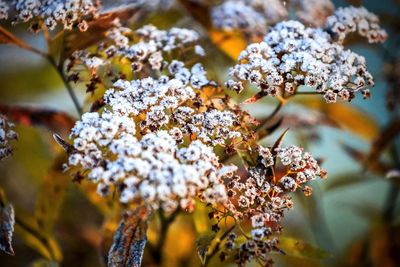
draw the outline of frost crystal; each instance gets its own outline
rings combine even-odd
[[[11,140],[15,140],[19,137],[18,136],[14,130],[13,132],[14,124],[7,120],[6,117],[1,114],[0,115],[0,160],[1,160],[9,156],[10,156],[13,151],[13,149],[10,145]]]
[[[299,86],[304,85],[313,88],[324,96],[327,102],[335,102],[338,96],[344,100],[351,100],[357,91],[361,91],[365,96],[369,94],[367,88],[374,85],[372,76],[367,70],[365,58],[345,48],[341,45],[333,41],[328,33],[319,28],[308,28],[296,21],[288,21],[279,23],[269,31],[262,42],[249,45],[240,55],[238,59],[239,63],[230,70],[230,74],[234,79],[227,82],[227,87],[240,92],[244,87],[244,82],[256,85],[261,91],[257,97],[261,97],[265,95],[275,95],[287,96],[296,92]]]

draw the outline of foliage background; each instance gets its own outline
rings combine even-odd
[[[392,184],[381,176],[363,172],[363,166],[343,148],[348,145],[361,151],[368,151],[373,139],[379,135],[379,130],[391,120],[385,106],[385,93],[389,86],[384,78],[385,58],[377,45],[370,48],[355,44],[350,49],[365,56],[376,85],[369,100],[356,99],[353,103],[363,114],[361,121],[339,107],[330,111],[325,111],[327,116],[339,114],[348,121],[338,121],[345,126],[343,131],[330,127],[317,127],[313,129],[294,129],[290,133],[286,143],[294,143],[307,148],[316,156],[324,159],[324,166],[330,174],[328,181],[313,184],[315,193],[312,199],[297,198],[294,211],[288,213],[284,223],[285,234],[305,240],[330,252],[332,257],[324,261],[277,256],[277,266],[341,266],[354,262],[353,266],[364,266],[359,256],[363,245],[362,240],[366,238],[374,244],[366,254],[376,266],[396,266],[394,259],[386,258],[386,253],[398,238],[394,232],[385,235],[389,228],[381,227],[380,220],[387,204],[387,195]],[[17,213],[27,213],[26,220],[33,214],[47,218],[60,217],[52,224],[43,227],[54,233],[63,255],[63,266],[99,266],[98,248],[101,244],[100,235],[103,222],[100,208],[91,202],[79,187],[86,186],[71,183],[69,178],[51,170],[56,157],[60,150],[53,140],[51,131],[43,127],[18,126],[19,141],[15,143],[15,155],[0,163],[0,183],[7,193],[8,200],[14,204]],[[0,104],[18,104],[36,107],[45,106],[77,117],[67,92],[57,74],[48,63],[36,55],[11,46],[0,46]],[[33,237],[25,236],[33,245],[28,247],[18,235],[14,239],[15,257],[0,254],[0,266],[41,266],[50,262],[43,260],[52,252],[56,258],[58,248],[51,245],[53,252],[39,246]],[[176,259],[195,254],[193,227],[192,222],[182,215],[170,231],[165,252],[172,266],[178,263]],[[398,25],[391,28],[387,27],[399,12],[399,5],[388,0],[376,1],[362,1],[365,7],[380,16],[391,37],[384,45],[395,55],[396,44],[392,36],[398,34]],[[205,44],[206,51],[212,54],[211,61],[205,63],[212,75],[222,81],[226,78],[226,67],[232,62],[209,44]],[[178,15],[178,25],[195,25],[178,11],[169,11],[164,14],[154,14],[147,20],[164,28],[174,23]],[[263,100],[246,107],[257,117],[267,116],[275,106],[273,101]],[[22,28],[14,28],[20,37],[40,48],[46,46],[41,36],[33,36]],[[302,105],[292,105],[283,110],[289,113],[306,114]],[[49,127],[54,131],[66,136],[56,124]],[[85,94],[83,88],[75,90],[83,101]],[[347,1],[334,1],[336,7],[348,5]],[[273,134],[264,141],[269,144],[277,137]],[[352,125],[358,130],[345,130]],[[187,262],[181,266],[193,266]],[[394,214],[399,218],[397,209]],[[66,159],[56,159],[60,162]],[[391,234],[393,239],[387,239]]]

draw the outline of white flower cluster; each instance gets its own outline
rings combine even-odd
[[[72,130],[70,136],[74,141],[73,145],[75,152],[69,155],[69,165],[80,167],[91,181],[98,183],[98,192],[103,195],[109,194],[112,188],[116,188],[120,194],[120,201],[124,203],[133,201],[146,204],[155,209],[162,208],[169,213],[179,207],[187,210],[194,205],[194,198],[201,195],[211,203],[226,201],[226,193],[222,178],[230,173],[236,171],[235,167],[222,167],[212,149],[198,140],[192,142],[187,145],[178,147],[176,140],[166,131],[157,131],[145,134],[139,138],[135,137],[136,132],[134,119],[105,110],[101,115],[97,113],[85,113]]]
[[[0,20],[3,19],[8,19],[9,6],[8,5],[5,1],[1,0],[0,1]]]
[[[338,96],[344,100],[351,100],[357,91],[361,91],[365,97],[369,95],[368,87],[374,84],[372,75],[367,70],[365,58],[349,50],[345,50],[343,46],[333,41],[328,33],[318,28],[307,28],[302,23],[295,21],[285,21],[278,24],[272,28],[265,37],[263,42],[249,45],[239,56],[239,63],[230,69],[230,76],[234,78],[227,82],[227,87],[237,91],[242,91],[244,81],[255,85],[262,90],[258,96],[271,95],[290,95],[296,92],[299,86],[304,85],[315,89],[324,96],[327,102],[335,102]]]
[[[213,8],[211,14],[213,25],[217,28],[225,30],[236,30],[238,29],[248,33],[263,34],[266,32],[266,26],[277,22],[287,17],[287,11],[281,1],[277,0],[271,0],[267,1],[259,0],[231,0],[224,2],[220,5]]]
[[[19,137],[18,136],[14,130],[13,132],[14,124],[7,120],[6,117],[1,114],[0,115],[0,160],[1,160],[7,157],[11,154],[13,150],[11,146],[10,145],[10,141],[15,140]]]
[[[335,39],[341,42],[344,40],[349,33],[357,32],[361,36],[366,37],[370,43],[384,42],[387,38],[387,32],[381,28],[379,24],[379,18],[374,14],[370,12],[364,7],[357,7],[349,6],[351,7],[339,8],[337,9],[332,16],[328,17],[325,26],[326,30],[333,34]]]
[[[335,8],[333,4],[330,0],[296,0],[292,2],[297,8],[296,14],[299,20],[305,24],[320,27],[324,25],[327,18],[329,16],[332,14]]]
[[[164,54],[167,53],[188,47],[192,47],[194,52],[202,57],[204,53],[202,48],[196,44],[199,40],[199,35],[195,31],[182,28],[172,28],[167,31],[158,29],[151,25],[147,25],[137,30],[135,34],[139,39],[132,45],[129,44],[129,40],[126,36],[130,30],[120,26],[116,21],[116,27],[110,30],[107,34],[109,39],[115,42],[116,47],[112,46],[107,48],[106,53],[112,55],[116,53],[132,61],[132,70],[135,72],[139,72],[143,69],[143,64],[148,63],[153,70],[159,70],[169,63],[164,58]]]
[[[139,123],[141,128],[153,131],[163,128],[168,128],[175,127],[170,131],[175,137],[177,141],[182,141],[184,135],[190,135],[195,134],[206,143],[219,144],[223,145],[225,139],[232,139],[240,136],[240,133],[233,130],[234,126],[237,121],[237,117],[232,111],[221,111],[214,109],[198,110],[191,107],[193,102],[196,101],[197,93],[201,88],[209,83],[204,70],[200,64],[195,64],[190,71],[179,61],[172,61],[169,66],[169,70],[173,75],[173,79],[163,75],[157,80],[150,77],[139,80],[128,81],[124,80],[119,80],[114,83],[114,87],[106,91],[104,98],[106,104],[110,106],[114,113],[126,116],[137,116],[142,113],[145,113],[145,119]]]
[[[104,43],[100,44],[95,54],[88,51],[76,51],[70,58],[70,71],[74,65],[83,65],[89,70],[91,74],[95,73],[99,67],[104,67],[109,69],[108,73],[112,72],[111,66],[116,58],[130,62],[132,72],[147,77],[150,72],[158,71],[162,72],[171,62],[176,73],[184,79],[190,75],[190,70],[183,68],[183,64],[179,62],[173,62],[172,53],[181,53],[178,58],[190,59],[194,56],[204,56],[204,49],[198,44],[199,36],[197,32],[191,30],[180,28],[172,28],[169,30],[159,30],[151,25],[145,26],[133,32],[128,28],[122,26],[117,18],[113,23],[113,27],[105,33],[108,40]],[[201,84],[205,84],[205,79],[203,78],[196,83]],[[192,66],[196,69],[200,69],[200,66]],[[193,80],[193,85],[197,82]],[[180,51],[185,50],[184,54]],[[134,40],[133,44],[130,40]],[[114,76],[118,77],[118,73]]]
[[[299,187],[307,195],[311,194],[311,188],[303,185],[307,182],[314,180],[319,177],[326,178],[326,172],[321,168],[316,160],[308,153],[304,153],[302,149],[295,146],[279,147],[273,151],[264,147],[258,147],[257,165],[248,167],[248,177],[244,180],[238,177],[229,180],[227,187],[227,194],[230,200],[225,206],[230,210],[237,219],[248,219],[251,224],[251,238],[247,238],[246,242],[241,243],[237,257],[237,263],[241,266],[255,257],[259,260],[264,261],[268,261],[271,250],[277,249],[277,239],[272,235],[279,234],[280,230],[279,221],[283,218],[285,209],[291,209],[293,205],[292,199],[286,194],[296,191]],[[228,250],[235,248],[235,241],[236,235],[232,235],[225,244],[225,248]],[[278,173],[284,171],[283,175]]]
[[[227,31],[232,30],[240,29],[246,32],[253,32],[260,34],[265,33],[265,26],[267,22],[265,18],[255,10],[242,1],[226,1],[220,5],[213,8],[211,13],[213,24],[216,28],[222,29]]]
[[[64,29],[71,30],[76,25],[82,31],[86,31],[88,25],[87,21],[97,17],[98,3],[91,0],[14,0],[11,4],[12,9],[14,9],[16,14],[14,19],[14,23],[23,22],[28,22],[33,21],[31,27],[32,30],[36,31],[40,29],[39,20],[42,20],[48,30],[54,30],[58,24],[62,24]],[[8,10],[11,8],[4,2],[0,0],[0,19],[4,19],[8,18]]]

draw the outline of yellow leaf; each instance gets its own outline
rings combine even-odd
[[[245,38],[244,39],[243,34],[237,31],[223,31],[215,29],[210,29],[209,32],[209,36],[213,43],[218,47],[226,54],[234,60],[238,60],[237,59],[241,51],[245,49],[247,45]]]

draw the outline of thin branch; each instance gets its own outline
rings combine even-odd
[[[83,113],[82,108],[79,103],[79,101],[74,91],[69,82],[66,78],[63,71],[62,66],[63,65],[58,66],[53,58],[49,55],[45,57],[49,62],[55,69],[64,83],[67,90],[70,96],[79,115],[82,116]]]
[[[206,260],[203,266],[205,267],[208,266],[208,265],[213,257],[217,254],[220,249],[220,245],[223,240],[228,236],[228,234],[234,230],[236,226],[236,224],[235,224],[225,231],[223,235],[221,236],[219,241],[210,254],[208,255],[207,256]]]

